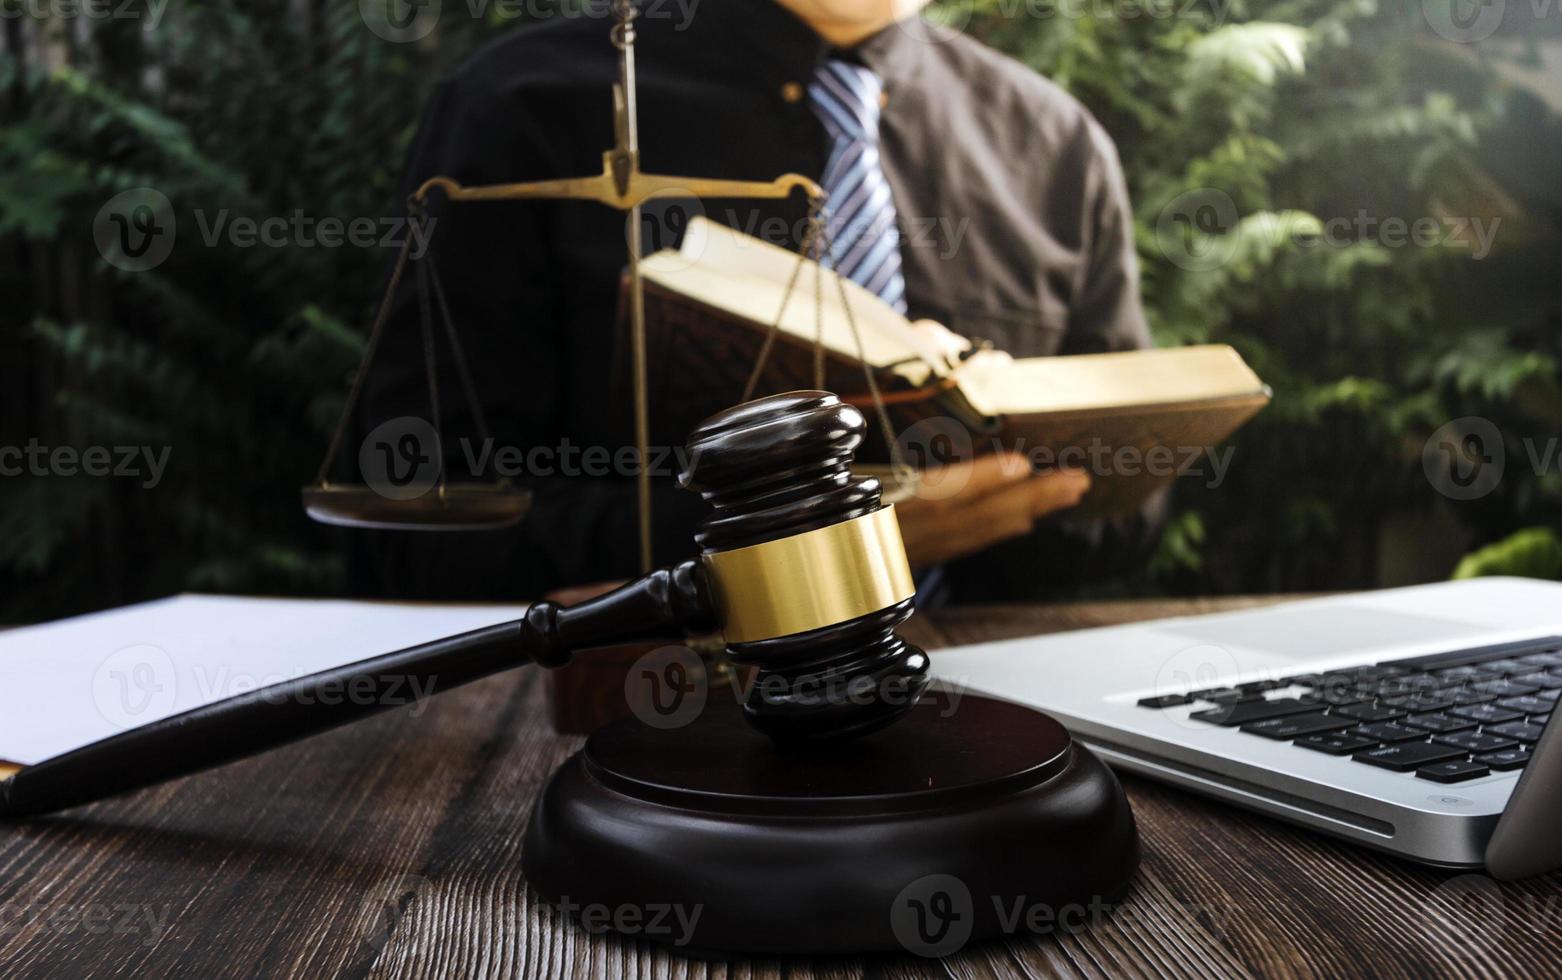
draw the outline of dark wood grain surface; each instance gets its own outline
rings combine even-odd
[[[551,733],[540,672],[529,668],[265,756],[47,820],[0,826],[0,977],[688,977],[1038,977],[1061,976],[1537,977],[1562,975],[1562,876],[1498,885],[1483,876],[1429,870],[1135,778],[1124,780],[1143,834],[1144,860],[1135,892],[1111,917],[1082,932],[988,944],[939,961],[907,956],[821,962],[690,961],[643,942],[584,931],[537,902],[519,872],[519,845],[533,798],[549,774],[581,741]],[[963,609],[912,620],[907,633],[929,647],[1227,608],[1257,599]]]

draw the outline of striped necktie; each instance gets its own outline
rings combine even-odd
[[[906,312],[905,286],[899,243],[900,235],[892,196],[881,166],[878,128],[883,87],[880,78],[866,67],[839,60],[828,60],[820,66],[809,88],[810,104],[832,141],[821,183],[827,195],[826,209],[835,262],[825,256],[824,263],[880,297],[899,312]]]

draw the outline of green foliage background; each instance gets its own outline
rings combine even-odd
[[[1449,574],[1460,552],[1497,541],[1460,574],[1554,569],[1555,528],[1562,525],[1562,462],[1532,465],[1562,430],[1559,240],[1562,236],[1562,103],[1513,80],[1556,35],[1553,23],[1500,32],[1490,44],[1452,44],[1429,29],[1421,3],[1381,5],[1373,0],[1153,0],[1050,4],[1013,0],[967,0],[929,12],[1032,65],[1082,98],[1118,141],[1136,206],[1145,295],[1159,343],[1231,342],[1275,389],[1275,404],[1239,435],[1229,479],[1217,490],[1179,480],[1175,520],[1150,565],[1116,591],[1202,592],[1345,588]],[[389,43],[366,28],[357,4],[302,0],[172,0],[162,22],[6,19],[0,166],[0,444],[174,446],[167,478],[154,490],[123,480],[0,478],[0,618],[27,619],[186,589],[314,594],[343,588],[339,540],[301,518],[294,489],[310,478],[357,356],[387,253],[379,249],[183,247],[153,273],[123,274],[99,258],[91,236],[96,212],[120,190],[151,185],[186,206],[241,215],[395,215],[398,172],[423,96],[442,71],[515,21],[447,12],[434,35],[416,44]],[[1428,436],[1464,415],[1490,419],[1502,431],[1508,468],[1496,491],[1475,501],[1454,502],[1435,492],[1421,465]],[[1355,218],[1498,221],[1492,253],[1477,259],[1461,241],[1395,247]],[[1189,203],[1229,202],[1229,221],[1177,223]],[[1350,233],[1317,236],[1343,219]]]

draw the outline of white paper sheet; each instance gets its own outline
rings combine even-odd
[[[127,730],[259,687],[520,617],[524,605],[454,605],[245,598],[191,595],[171,598],[51,623],[0,632],[0,759],[23,765],[34,764]]]

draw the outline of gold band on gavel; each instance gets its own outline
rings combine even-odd
[[[773,541],[703,556],[727,643],[743,643],[808,632],[882,610],[915,596],[915,587],[893,506],[887,506],[858,518]]]

